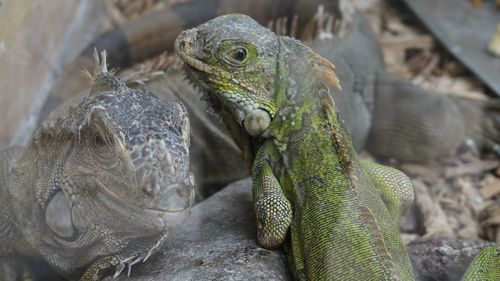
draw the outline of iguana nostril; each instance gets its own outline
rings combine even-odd
[[[186,50],[187,49],[191,50],[192,49],[194,44],[193,45],[193,40],[190,38],[185,38],[187,39],[183,39],[180,43],[181,46],[180,46],[182,50]]]
[[[156,197],[159,193],[160,191],[160,187],[156,180],[154,179],[149,179],[143,187],[144,192],[148,195],[152,197]]]
[[[182,51],[183,49],[184,51],[185,45],[185,41],[183,40],[181,40],[179,44],[179,45]]]
[[[182,184],[181,184],[177,186],[176,190],[179,197],[185,198],[189,197],[191,192],[191,188],[189,186]]]
[[[167,211],[178,211],[183,210],[187,208],[192,205],[194,198],[194,192],[192,186],[187,185],[180,183],[176,183],[169,185],[166,189],[161,191],[161,195],[155,203],[157,205],[154,207]]]
[[[176,40],[175,44],[175,48],[176,48],[183,52],[190,52],[195,51],[196,45],[196,32],[191,30],[187,30],[189,31],[184,31],[180,34]]]

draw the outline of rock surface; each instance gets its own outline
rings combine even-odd
[[[160,280],[178,281],[197,280],[290,280],[285,257],[282,250],[267,250],[258,246],[255,239],[256,232],[252,205],[251,186],[250,178],[233,183],[194,207],[188,220],[180,227],[171,233],[161,252],[156,254],[143,264],[137,264],[132,267],[131,276],[127,278],[126,268],[118,278],[109,277],[105,280],[139,281]]]
[[[493,244],[488,242],[478,242],[463,240],[418,240],[411,243],[407,246],[413,266],[417,281],[453,281],[460,280],[469,265],[483,246]]]

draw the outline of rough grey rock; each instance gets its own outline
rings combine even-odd
[[[125,268],[121,275],[115,279],[109,277],[104,280],[142,281],[148,280],[182,281],[199,280],[291,280],[286,264],[286,258],[281,250],[267,250],[258,246],[255,239],[256,232],[253,212],[250,180],[246,179],[234,183],[194,207],[190,216],[184,224],[170,234],[162,250],[144,263],[134,265],[129,279]]]
[[[407,247],[409,251],[417,281],[453,281],[460,280],[468,266],[479,252],[482,247],[493,244],[488,242],[478,242],[463,240],[417,240],[410,243]]]

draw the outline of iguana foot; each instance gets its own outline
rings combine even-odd
[[[99,259],[92,264],[86,269],[85,273],[81,276],[80,281],[99,281],[103,276],[103,271],[108,268],[115,265],[119,264],[119,259],[113,256],[108,256],[103,258]]]

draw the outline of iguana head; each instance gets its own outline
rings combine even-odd
[[[288,37],[278,36],[268,29],[262,26],[248,16],[237,14],[232,14],[216,18],[197,27],[183,32],[176,38],[175,47],[177,53],[185,63],[187,75],[205,90],[212,94],[233,113],[234,117],[245,129],[250,135],[259,136],[269,125],[272,119],[281,113],[293,101],[297,101],[297,94],[308,92],[307,87],[315,87],[324,82],[331,82],[338,86],[338,80],[333,71],[333,65],[303,45],[298,41]]]
[[[118,79],[102,70],[93,76],[93,86],[89,95],[79,104],[51,116],[37,132],[23,159],[21,166],[13,172],[12,190],[15,205],[20,207],[18,211],[24,234],[39,251],[46,253],[62,272],[68,267],[78,267],[92,261],[97,257],[113,254],[116,258],[114,264],[129,258],[145,258],[160,239],[173,227],[179,224],[186,217],[194,199],[194,184],[189,165],[189,124],[186,110],[181,104],[163,101],[148,92],[129,89]],[[24,205],[33,202],[33,207]],[[28,173],[35,179],[29,179]]]
[[[260,121],[267,123],[276,114],[276,105],[272,98],[275,89],[276,69],[278,57],[275,55],[279,47],[278,37],[272,32],[248,17],[240,15],[227,15],[215,19],[195,28],[185,31],[179,35],[175,43],[176,52],[183,59],[187,66],[187,74],[206,90],[217,95],[219,100],[230,108],[238,122],[243,122],[247,115],[256,113],[264,119]]]

